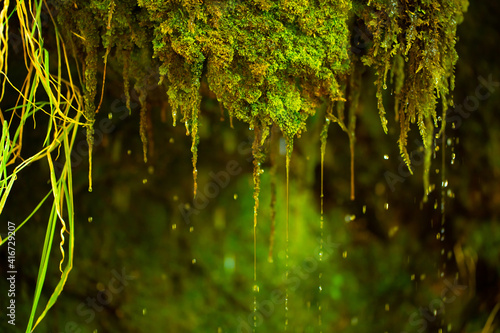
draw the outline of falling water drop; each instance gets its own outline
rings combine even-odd
[[[289,171],[290,161],[293,149],[293,140],[287,140],[286,151],[287,149],[286,158],[286,238],[286,255],[285,259],[286,273],[286,282],[287,284],[285,292],[285,326],[284,328],[286,332],[288,328],[288,317],[289,315],[288,310],[289,292],[288,294],[289,260]]]
[[[194,230],[194,227],[191,226],[189,229],[189,231],[191,234]]]
[[[318,291],[321,296],[322,292],[322,265],[323,257],[324,235],[324,159],[325,157],[327,138],[330,121],[327,117],[320,136],[321,140],[320,152],[321,158],[321,177],[320,181],[321,185],[320,200],[320,252],[319,250],[320,271],[318,275]],[[322,297],[319,297],[318,302],[318,324],[320,333],[322,332],[322,309],[321,305]]]
[[[196,260],[194,257],[192,260],[192,264],[196,264]]]
[[[146,179],[144,179],[142,180],[143,184],[146,184],[148,180]]]
[[[233,195],[234,200],[237,200],[238,196],[236,193]]]
[[[88,221],[90,224],[93,220],[93,217],[88,217]]]
[[[390,159],[389,158],[389,155],[386,154],[382,157],[386,160]]]
[[[132,151],[131,150],[127,150],[127,154],[130,155],[131,155]]]
[[[108,119],[110,119],[110,121],[113,117],[113,115],[110,111],[110,113],[108,113]]]
[[[356,216],[357,215],[352,214],[354,215],[347,214],[349,215],[346,215],[344,219],[346,223],[348,223],[354,220],[355,220]]]
[[[176,224],[172,224],[171,228],[173,229],[171,230],[176,230],[177,225]]]
[[[388,210],[389,207],[389,203],[386,202],[384,205],[384,209],[387,210]]]

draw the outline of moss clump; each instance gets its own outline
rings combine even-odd
[[[433,147],[434,129],[440,126],[443,133],[446,122],[445,117],[448,106],[453,105],[451,94],[454,88],[454,66],[458,58],[455,48],[457,25],[463,21],[463,13],[467,8],[468,0],[440,1],[416,1],[374,0],[365,5],[357,2],[353,7],[355,12],[364,22],[373,35],[373,46],[362,59],[365,64],[374,68],[377,75],[376,85],[379,111],[383,127],[387,133],[385,111],[382,100],[383,90],[387,89],[386,79],[389,71],[394,79],[395,112],[400,124],[399,149],[411,172],[410,159],[406,146],[411,123],[417,123],[427,152],[425,162],[426,176],[430,165],[430,158]],[[441,118],[436,114],[436,104],[441,100],[442,114]],[[441,120],[441,125],[437,124]]]
[[[347,49],[348,44],[347,15],[350,6],[349,2],[284,1],[276,4],[262,1],[249,2],[223,1],[210,1],[203,3],[196,1],[184,1],[166,4],[160,1],[139,1],[140,6],[146,8],[155,27],[153,43],[154,55],[161,60],[160,74],[166,76],[169,82],[168,93],[175,123],[178,111],[182,114],[182,119],[193,139],[193,163],[196,170],[197,121],[200,100],[199,89],[202,75],[205,69],[209,86],[230,115],[248,123],[251,128],[269,126],[275,123],[280,129],[289,141],[304,129],[306,120],[325,99],[334,100],[341,98],[337,79],[339,75],[347,72],[349,68]]]
[[[354,145],[356,90],[361,79],[358,56],[349,53],[350,35],[349,27],[362,21],[372,35],[371,46],[361,58],[362,64],[373,68],[377,74],[376,85],[379,111],[383,128],[388,131],[383,99],[388,73],[392,79],[397,119],[400,124],[399,149],[410,170],[410,159],[406,147],[410,124],[417,123],[427,151],[426,166],[428,170],[435,127],[444,130],[446,108],[452,104],[451,92],[454,85],[454,66],[457,60],[455,45],[456,29],[468,4],[467,0],[401,1],[396,0],[352,1],[300,0],[206,1],[190,0],[168,1],[152,0],[124,1],[117,3],[113,0],[93,0],[89,2],[79,1],[58,1],[60,22],[67,27],[68,35],[84,56],[85,70],[86,113],[90,129],[93,119],[93,103],[95,96],[98,54],[105,52],[123,59],[125,88],[128,97],[129,78],[136,81],[135,87],[141,98],[141,135],[146,155],[146,91],[141,88],[141,75],[157,67],[161,83],[165,83],[174,122],[179,118],[192,138],[193,170],[196,191],[196,169],[201,82],[206,79],[210,89],[230,115],[247,123],[251,129],[276,125],[290,144],[305,128],[306,121],[324,102],[349,101],[349,124],[344,127]],[[437,116],[436,107],[440,99],[443,117]],[[138,57],[146,49],[150,52],[150,58]],[[92,133],[89,129],[89,144]],[[133,67],[142,69],[129,71]]]

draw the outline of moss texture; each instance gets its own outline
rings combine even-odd
[[[192,139],[193,172],[196,192],[198,131],[201,99],[200,89],[204,81],[222,106],[230,115],[248,124],[250,128],[267,132],[271,125],[277,126],[292,148],[294,138],[306,129],[306,121],[321,105],[337,103],[338,117],[327,113],[326,118],[334,120],[348,133],[352,150],[355,139],[355,119],[361,76],[360,71],[369,66],[375,70],[378,105],[382,126],[387,133],[387,120],[383,101],[390,77],[396,117],[400,125],[399,149],[410,171],[410,158],[406,146],[410,124],[416,123],[427,150],[426,163],[428,170],[435,137],[434,128],[444,129],[446,109],[452,104],[451,93],[454,87],[454,66],[457,60],[455,48],[456,30],[468,5],[466,0],[399,1],[395,0],[361,1],[288,1],[217,1],[183,0],[174,1],[144,0],[135,1],[94,0],[88,1],[58,1],[59,21],[81,57],[85,68],[84,85],[89,142],[92,147],[92,128],[100,54],[122,59],[125,94],[130,100],[129,79],[136,81],[134,88],[139,93],[141,106],[140,132],[146,161],[148,139],[146,73],[156,70],[159,75],[158,84],[164,87],[171,107],[174,126],[179,117]],[[361,24],[370,34],[369,47],[362,55],[352,51],[352,36]],[[348,122],[344,123],[343,115],[344,103],[350,108]]]

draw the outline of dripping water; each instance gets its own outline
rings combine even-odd
[[[271,146],[270,150],[271,150],[270,156],[271,164],[270,177],[271,175],[271,201],[270,205],[271,215],[271,229],[270,234],[269,245],[268,262],[271,263],[273,262],[273,253],[275,233],[276,201],[276,168],[277,170],[276,156],[277,152],[273,149],[276,145],[273,145],[273,136],[274,131],[271,130],[271,137],[270,142]]]
[[[289,266],[289,168],[290,160],[293,149],[293,140],[287,138],[286,153],[286,237],[285,235],[286,243],[285,257],[286,275],[286,279],[285,302],[285,324],[284,328],[286,332],[288,328],[288,309],[289,297],[288,288]]]
[[[260,176],[262,172],[260,160],[261,160],[261,154],[259,141],[260,139],[260,131],[256,129],[254,140],[252,147],[252,152],[254,159],[253,163],[254,165],[253,175],[254,187],[254,192],[253,196],[254,200],[253,225],[253,246],[254,248],[253,269],[253,332],[255,333],[257,325],[257,295],[259,291],[259,287],[257,283],[257,216],[259,204],[260,182]]]
[[[322,269],[321,265],[323,258],[324,236],[324,160],[326,148],[326,144],[328,129],[331,120],[327,118],[322,131],[321,135],[320,162],[321,166],[320,183],[321,192],[320,195],[320,249],[319,256],[320,266],[318,278],[318,284],[319,282],[318,291],[319,295],[318,300],[318,320],[319,332],[322,333],[322,317],[321,296],[323,288],[322,285]]]

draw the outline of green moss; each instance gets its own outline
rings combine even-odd
[[[407,149],[407,138],[411,123],[417,123],[426,150],[424,183],[428,183],[428,174],[434,129],[439,126],[444,127],[447,107],[452,104],[451,94],[454,84],[454,66],[457,60],[455,48],[457,24],[463,20],[463,12],[468,6],[468,0],[440,1],[414,1],[377,0],[369,2],[368,6],[355,5],[356,15],[361,17],[373,35],[373,46],[362,60],[367,65],[375,68],[377,76],[376,80],[378,105],[383,128],[387,132],[384,106],[382,101],[386,84],[387,73],[391,70],[395,80],[394,86],[396,114],[400,124],[399,146],[401,155],[411,171],[410,159]],[[442,111],[441,124],[438,124],[438,116],[436,112],[436,104],[441,99]]]
[[[209,87],[229,115],[247,123],[250,128],[276,125],[288,141],[292,141],[306,129],[306,121],[324,102],[349,101],[349,121],[343,125],[350,139],[352,151],[355,137],[356,96],[361,78],[354,68],[364,65],[373,68],[377,76],[375,81],[379,112],[383,129],[387,132],[386,112],[383,101],[387,94],[388,74],[395,101],[395,116],[400,125],[399,149],[401,154],[411,171],[410,159],[407,149],[407,139],[411,124],[416,123],[429,155],[432,148],[434,129],[440,127],[444,131],[444,116],[447,108],[452,102],[451,93],[454,83],[454,66],[457,60],[455,45],[456,29],[468,4],[466,0],[440,1],[411,1],[381,0],[367,1],[285,0],[273,2],[264,0],[244,1],[202,1],[194,0],[172,1],[147,0],[115,2],[110,0],[76,1],[71,3],[60,1],[60,21],[64,23],[75,47],[85,55],[85,100],[90,142],[99,55],[105,50],[116,49],[117,56],[122,58],[125,90],[128,107],[130,98],[128,94],[129,78],[135,81],[141,100],[141,132],[146,158],[145,96],[140,87],[141,76],[159,63],[160,82],[165,83],[174,123],[180,118],[192,140],[193,170],[196,191],[196,170],[201,81],[206,79]],[[364,23],[373,38],[370,46],[361,58],[349,52],[351,34],[349,30],[353,16]],[[145,49],[151,51],[149,59],[138,57]],[[437,114],[439,99],[442,111],[441,123]],[[430,158],[426,158],[425,169],[429,169]]]

